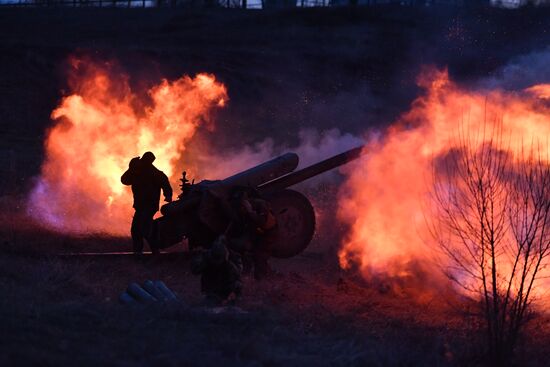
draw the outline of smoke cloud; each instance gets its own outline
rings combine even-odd
[[[221,152],[215,149],[205,150],[208,144],[202,144],[198,152],[189,151],[194,165],[191,169],[196,177],[203,179],[221,179],[252,167],[287,152],[295,152],[300,157],[299,169],[315,163],[347,150],[364,144],[363,139],[350,133],[342,133],[339,129],[335,128],[323,131],[318,131],[312,128],[299,130],[297,144],[288,144],[284,142],[277,143],[273,138],[267,138],[251,145],[229,151]],[[309,180],[305,184],[333,181],[338,177],[338,172],[331,171]]]
[[[485,89],[491,89],[500,88],[508,90],[522,90],[535,84],[550,83],[550,47],[513,58],[505,65],[497,70],[492,77],[483,79],[478,83],[478,87]]]

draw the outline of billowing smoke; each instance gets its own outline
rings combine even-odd
[[[546,83],[550,83],[550,47],[513,58],[510,62],[497,70],[492,77],[483,79],[478,83],[478,87],[482,88],[491,89],[500,88],[508,90],[521,90],[536,84]]]
[[[42,165],[41,174],[29,197],[28,208],[30,215],[44,225],[59,231],[74,233],[105,233],[117,235],[126,234],[131,218],[132,197],[130,191],[121,184],[120,177],[127,167],[129,159],[140,155],[147,151],[154,151],[157,157],[155,164],[174,181],[179,174],[175,169],[177,162],[185,152],[187,143],[191,140],[199,127],[208,123],[214,109],[223,107],[227,96],[225,86],[217,81],[213,75],[201,74],[194,77],[184,76],[174,81],[162,80],[147,91],[147,98],[143,98],[130,87],[129,76],[117,69],[116,63],[95,61],[88,58],[73,58],[69,74],[70,94],[62,99],[59,106],[52,112],[53,126],[48,132],[45,144],[46,158]]]
[[[131,158],[150,150],[157,154],[155,165],[167,174],[175,189],[182,169],[188,170],[189,176],[199,179],[220,179],[249,168],[290,150],[299,154],[302,167],[361,144],[361,139],[334,129],[321,132],[306,130],[299,132],[296,144],[277,143],[269,137],[253,145],[227,151],[219,151],[213,141],[205,141],[201,149],[189,149],[190,142],[200,138],[197,132],[202,128],[212,126],[216,122],[211,117],[213,110],[224,106],[227,96],[225,86],[217,81],[213,75],[200,74],[195,77],[184,76],[174,81],[163,80],[149,89],[146,94],[132,90],[128,75],[119,71],[116,63],[96,61],[86,58],[75,58],[71,60],[69,93],[52,113],[53,125],[49,132],[45,143],[46,155],[41,174],[29,197],[28,208],[30,215],[44,225],[59,231],[71,233],[105,233],[117,235],[127,235],[132,210],[130,189],[121,185],[120,178]],[[221,132],[226,127],[219,126]]]
[[[550,5],[550,1],[548,0],[494,0],[490,0],[490,4],[495,7],[499,7],[509,9],[517,9],[528,5],[539,6],[546,6]]]
[[[342,133],[336,128],[324,131],[319,131],[312,129],[303,129],[298,132],[298,142],[294,144],[277,143],[270,137],[251,145],[228,151],[209,151],[191,152],[195,164],[194,171],[200,178],[223,178],[252,167],[284,153],[289,151],[297,153],[300,158],[299,169],[363,144],[363,139],[348,133]],[[332,171],[310,180],[306,183],[314,183],[320,180],[328,181],[333,180],[338,174]],[[211,177],[214,172],[217,177]]]
[[[473,91],[459,87],[442,71],[431,70],[419,77],[419,85],[425,92],[412,103],[411,108],[387,128],[357,136],[332,128],[324,129],[302,128],[292,143],[268,137],[251,144],[232,149],[218,148],[214,137],[201,136],[200,129],[205,123],[216,124],[220,135],[227,127],[210,118],[213,109],[223,106],[227,98],[225,88],[214,76],[202,74],[173,81],[164,81],[149,90],[150,101],[140,101],[123,76],[121,81],[105,70],[92,65],[92,73],[81,75],[72,94],[64,99],[52,115],[56,122],[46,141],[47,158],[30,202],[34,217],[64,232],[85,233],[89,232],[126,233],[131,213],[131,198],[128,190],[120,185],[119,178],[131,157],[150,149],[157,154],[159,167],[169,173],[174,187],[183,168],[195,179],[222,179],[288,151],[297,152],[303,167],[367,142],[366,155],[359,161],[311,180],[299,188],[307,189],[322,183],[342,184],[337,199],[338,220],[349,230],[344,237],[339,257],[342,268],[356,267],[368,279],[383,277],[412,280],[420,287],[430,287],[430,280],[437,278],[427,228],[425,207],[431,184],[432,159],[444,155],[452,148],[452,138],[458,128],[475,131],[480,123],[496,121],[495,115],[502,118],[504,133],[514,137],[514,141],[549,136],[550,118],[544,103],[549,84],[532,85],[531,81],[550,80],[550,73],[544,66],[550,54],[548,49],[515,59],[490,79],[482,80]],[[524,72],[524,65],[532,65],[532,72]],[[201,144],[191,144],[202,139]]]
[[[543,79],[550,76],[545,63],[548,58],[548,49],[515,60],[500,71],[498,77],[480,82],[481,87],[469,89],[460,87],[450,80],[446,71],[428,70],[419,77],[419,86],[425,90],[411,105],[410,109],[385,130],[367,137],[366,155],[349,169],[348,178],[340,190],[339,207],[339,218],[351,228],[344,241],[339,257],[343,268],[357,267],[367,279],[383,277],[408,281],[409,285],[421,288],[431,287],[430,280],[435,280],[447,264],[440,259],[428,225],[433,222],[430,198],[435,176],[440,174],[432,164],[433,160],[446,155],[456,147],[457,135],[466,134],[471,141],[471,149],[477,149],[489,139],[492,132],[499,131],[508,143],[507,148],[514,157],[520,157],[524,142],[540,142],[542,147],[548,147],[548,137],[550,133],[550,109],[545,105],[550,84],[531,85],[528,81],[540,81],[539,72]],[[528,62],[539,69],[531,74],[520,69]],[[515,91],[502,91],[504,85]],[[550,152],[544,151],[541,156],[550,157]]]

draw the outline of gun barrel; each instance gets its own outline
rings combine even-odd
[[[219,181],[214,181],[202,186],[223,196],[235,187],[242,186],[253,187],[257,187],[263,183],[269,182],[294,170],[298,166],[299,158],[296,153],[287,153],[256,166]],[[162,206],[161,211],[162,215],[171,215],[187,211],[196,206],[200,203],[200,196],[194,196],[181,200],[177,200]]]
[[[260,191],[265,193],[280,190],[291,186],[306,180],[310,178],[332,169],[345,164],[360,157],[364,152],[364,146],[360,146],[347,151],[307,167],[297,171],[289,173],[285,175],[263,184],[258,187]]]
[[[298,155],[294,153],[287,153],[280,156],[224,179],[217,183],[216,186],[220,188],[232,188],[238,186],[257,187],[264,183],[271,181],[295,170],[298,165],[299,159]]]

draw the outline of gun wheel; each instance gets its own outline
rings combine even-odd
[[[270,202],[272,211],[276,219],[277,223],[276,227],[267,234],[265,239],[270,249],[271,255],[276,258],[290,258],[300,253],[305,250],[311,241],[315,230],[315,215],[313,207],[307,198],[302,194],[294,190],[287,189],[267,195],[266,199]]]

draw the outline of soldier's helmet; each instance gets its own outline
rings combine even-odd
[[[146,164],[152,164],[156,158],[154,154],[152,152],[148,151],[149,152],[144,153],[141,159],[141,161],[145,163]]]
[[[136,157],[131,159],[129,164],[129,168],[134,169],[138,168],[140,165],[140,158],[138,157]]]
[[[210,250],[210,260],[215,264],[220,264],[227,260],[229,255],[226,244],[226,240],[225,236],[221,235],[215,241],[212,246]]]

